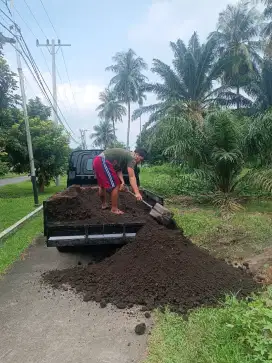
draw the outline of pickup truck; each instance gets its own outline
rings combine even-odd
[[[55,247],[61,252],[65,252],[68,247],[92,245],[122,245],[127,243],[133,241],[142,224],[136,223],[98,224],[92,224],[91,221],[63,221],[63,222],[51,220],[48,212],[52,199],[43,202],[44,231],[44,235],[46,239],[46,243],[48,247]],[[81,187],[97,186],[97,180],[93,168],[93,159],[104,150],[91,150],[73,151],[69,158],[67,177],[67,188],[77,185]],[[140,189],[144,199],[151,203],[159,203],[163,205],[163,198],[145,189]],[[139,187],[140,183],[139,177],[140,171],[138,166],[134,171]],[[123,170],[124,179],[126,184],[129,185],[129,178],[126,170]]]

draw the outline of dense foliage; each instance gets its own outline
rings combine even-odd
[[[29,172],[29,162],[26,138],[25,126],[22,111],[20,107],[21,101],[18,95],[17,75],[11,71],[5,59],[2,51],[2,47],[6,41],[12,41],[2,36],[0,38],[0,175],[4,175],[10,170],[20,173],[25,173]],[[37,96],[35,99],[30,99],[27,105],[34,157],[37,179],[41,191],[56,176],[66,171],[66,165],[68,157],[69,147],[69,139],[64,133],[63,128],[56,125],[51,121],[48,120],[51,114],[51,109],[42,103]]]
[[[69,141],[67,136],[63,134],[63,129],[51,121],[44,121],[39,118],[32,118],[29,121],[32,140],[34,159],[38,184],[41,192],[45,186],[49,185],[50,181],[57,175],[62,174],[66,171],[66,165],[70,151],[69,146]],[[27,172],[29,169],[28,153],[25,134],[25,126],[22,120],[20,122],[12,126],[7,135],[6,148],[9,158],[9,162],[15,172],[20,173]]]

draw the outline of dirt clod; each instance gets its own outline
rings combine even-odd
[[[145,314],[145,318],[149,319],[151,316],[151,314],[149,312],[145,312],[144,316]]]
[[[246,272],[231,266],[221,260],[216,259],[205,251],[192,244],[180,231],[170,230],[158,225],[148,214],[149,210],[145,209],[142,205],[126,193],[122,193],[120,205],[126,212],[122,221],[133,222],[138,221],[140,217],[146,223],[136,236],[135,241],[124,246],[111,256],[95,264],[61,270],[51,271],[43,275],[44,281],[55,288],[60,288],[64,285],[68,285],[86,301],[95,301],[99,303],[105,301],[114,305],[121,309],[135,305],[143,305],[142,311],[150,311],[154,308],[168,306],[173,310],[183,313],[198,306],[213,305],[227,293],[239,293],[239,296],[246,296],[256,288],[256,284]],[[71,219],[75,217],[73,207],[80,205],[76,210],[79,214],[77,218],[94,218],[93,223],[104,222],[120,217],[111,215],[110,211],[102,211],[100,201],[96,192],[88,188],[88,190],[81,191],[76,198],[63,198],[64,205],[55,197],[57,212],[52,208],[51,216],[57,215],[67,217]],[[86,207],[87,211],[81,208]]]
[[[135,326],[135,333],[138,335],[143,335],[145,333],[146,329],[146,325],[145,323],[141,323]]]
[[[119,309],[124,309],[128,306],[126,305],[128,304],[120,302],[116,304],[116,307]]]
[[[106,308],[107,307],[107,303],[105,301],[101,301],[100,304],[101,309],[102,308]]]

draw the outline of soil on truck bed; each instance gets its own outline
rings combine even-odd
[[[111,303],[120,308],[130,307],[134,304],[144,305],[148,309],[169,305],[177,311],[184,312],[191,308],[203,305],[213,305],[227,293],[237,293],[241,296],[245,296],[256,289],[256,285],[248,274],[241,270],[233,268],[222,261],[216,259],[203,250],[195,246],[184,236],[180,230],[169,230],[159,225],[143,210],[146,223],[138,233],[134,242],[126,245],[112,256],[97,264],[77,267],[59,271],[50,271],[43,276],[44,281],[57,289],[68,284],[86,301],[93,300],[97,302]],[[132,202],[129,195],[124,194],[122,198],[127,198],[127,205]],[[127,212],[127,218],[133,221],[134,217]]]
[[[148,214],[151,210],[142,203],[137,201],[133,196],[127,193],[120,193],[119,198],[119,208],[126,213],[123,215],[116,215],[111,213],[110,209],[104,210],[101,209],[101,202],[98,195],[98,189],[90,187],[80,188],[82,187],[72,186],[64,191],[56,194],[47,201],[47,218],[49,222],[63,222],[72,221],[75,223],[83,221],[92,224],[120,223],[133,222],[144,222],[143,215]]]

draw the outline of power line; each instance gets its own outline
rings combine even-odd
[[[65,60],[63,49],[61,47],[61,52],[67,76],[70,87],[74,102],[78,110],[80,110],[79,109],[72,86],[71,81],[69,75],[67,64]],[[43,0],[40,0],[42,6],[52,27],[54,31],[57,38],[59,38],[58,34],[54,25],[47,11],[43,2]]]
[[[17,7],[13,6],[14,9],[20,18],[26,26],[28,29],[32,34],[35,39],[37,39],[37,38],[30,26],[28,24],[23,18],[20,13],[16,8]],[[43,57],[47,68],[51,76],[51,71],[47,61],[44,53],[42,49],[40,48],[41,53]]]
[[[52,103],[44,87],[43,83],[45,84],[50,93],[52,93],[51,92],[41,73],[36,64],[25,42],[21,33],[20,34],[20,35],[27,50],[28,54],[26,54],[26,52],[23,48],[22,44],[20,41],[11,30],[6,27],[1,21],[0,24],[1,25],[17,40],[21,47],[22,51],[18,50],[18,51],[22,57],[27,67],[47,100],[53,109],[53,107]],[[58,115],[58,117],[60,122],[64,128],[67,133],[75,143],[79,143],[74,138],[71,133],[67,130],[63,122],[60,118]],[[72,130],[64,116],[61,110],[59,109],[65,122],[70,130],[74,134],[73,130]],[[33,72],[26,59],[26,58],[29,60],[34,70],[34,74]],[[12,43],[11,45],[16,49],[16,48]]]
[[[53,97],[52,93],[46,82],[43,77],[43,76],[40,71],[36,64],[34,59],[21,33],[20,33],[23,43],[27,51],[27,55],[23,48],[21,44],[20,44],[22,49],[24,53],[27,57],[31,63],[31,64],[34,69],[36,68],[36,72],[38,73],[39,79],[40,77],[48,90],[51,96],[52,97]],[[57,104],[57,108],[56,110],[56,108],[52,105],[55,113],[58,113],[55,111],[58,109],[62,116],[69,129],[70,129],[73,134],[74,134],[74,132],[69,125],[61,110]],[[59,115],[58,118],[60,121]],[[52,104],[51,102],[50,100],[51,105]]]
[[[55,28],[47,11],[42,0],[40,0],[41,3],[44,10],[51,25],[54,31],[56,36],[59,38],[59,37]]]
[[[24,50],[22,44],[19,42],[21,48],[26,56],[29,60],[33,68],[36,75],[37,75],[38,81],[34,76],[32,71],[31,73],[40,88],[40,90],[42,86],[42,91],[45,96],[48,100],[51,105],[53,106],[46,92],[42,83],[42,82],[43,81],[51,95],[52,97],[52,94],[39,69],[36,64],[28,47],[24,39],[22,34],[17,25],[12,18],[11,18],[1,9],[0,8],[1,13],[5,15],[15,26],[19,31],[22,40],[27,51]],[[19,41],[18,38],[9,28],[2,23],[1,24],[13,37]],[[29,6],[25,0],[24,1],[32,15],[35,20],[43,33],[45,34],[39,25],[37,20],[34,14]],[[68,127],[75,136],[74,132],[71,128],[68,123],[59,107],[60,106],[57,106],[64,120]],[[34,36],[36,36],[35,35],[32,30],[24,20],[21,16],[19,12],[15,9],[18,14]],[[6,6],[10,13],[11,13],[9,8],[7,4],[4,0],[1,0]],[[24,60],[30,71],[31,71],[29,66],[25,59],[25,57],[23,57]],[[58,118],[65,129],[65,127],[63,123],[58,116]],[[68,133],[72,139],[72,135],[68,132]],[[76,143],[77,141],[73,139]],[[67,97],[68,103],[69,101]],[[65,95],[67,98],[66,94]]]
[[[61,49],[61,52],[62,56],[66,71],[67,76],[71,90],[74,102],[78,110],[79,110],[79,108],[76,100],[75,95],[72,88],[71,81],[70,79],[68,70],[64,55],[63,49]]]
[[[26,0],[24,0],[24,2],[26,5],[29,11],[36,22],[39,28],[45,37],[46,39],[47,37],[45,33],[41,27],[35,15],[28,4]]]
[[[39,23],[34,13],[31,8],[28,4],[26,0],[24,0],[24,2],[26,5],[33,18],[46,39],[48,38]],[[20,14],[16,8],[16,12],[18,13],[20,17],[26,25],[30,30],[34,36],[36,40],[37,38],[30,27],[29,26],[25,21]],[[52,78],[52,75],[44,54],[44,53],[40,47],[44,59],[48,70]],[[72,107],[68,98],[66,94],[65,93],[65,97],[68,102],[70,108],[72,109]],[[64,83],[58,70],[57,68],[57,73],[61,82]],[[52,26],[54,26],[53,25],[49,17],[47,11],[46,13]],[[66,107],[62,104],[66,110],[67,111]],[[43,7],[45,6],[42,3]],[[5,0],[1,0],[3,1]]]
[[[55,109],[54,108],[50,99],[44,87],[40,78],[40,76],[34,69],[34,73],[33,71],[29,65],[26,59],[27,57],[31,64],[32,63],[28,56],[23,52],[19,51],[23,59],[34,79],[37,83],[40,89],[49,103],[51,107],[51,108]],[[74,142],[78,143],[78,141],[76,141],[72,135],[66,128],[62,120],[59,117],[59,121],[62,125],[67,133],[71,138]],[[68,123],[64,117],[65,122],[73,134],[74,133],[72,129],[70,127]],[[41,76],[43,81],[47,87],[48,89],[48,87],[42,76],[41,74]],[[19,44],[21,45],[20,41]]]
[[[31,32],[35,39],[37,39],[37,38],[33,31],[26,21],[23,18],[19,12],[16,8],[17,7],[13,6],[14,9],[28,29]],[[52,79],[52,74],[50,68],[46,59],[46,57],[42,48],[39,48],[40,50],[46,65],[48,71]],[[65,93],[64,95],[66,99],[68,102],[70,108],[72,111],[72,107],[70,101]],[[57,68],[57,73],[59,78],[62,83],[64,83],[60,74]],[[64,103],[60,101],[62,105],[62,106],[66,111],[67,113],[67,109]],[[11,18],[10,20],[15,24],[15,23]],[[34,18],[35,20],[37,19],[35,18]]]

